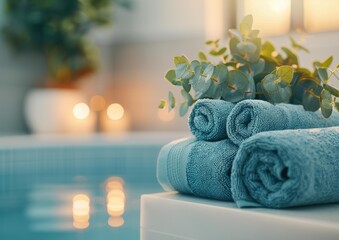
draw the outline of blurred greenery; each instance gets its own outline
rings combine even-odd
[[[202,98],[219,99],[235,103],[247,99],[258,99],[265,100],[273,104],[284,103],[303,105],[304,109],[308,111],[316,111],[320,108],[323,116],[327,118],[331,115],[333,108],[339,109],[339,90],[329,85],[329,79],[334,78],[339,80],[337,73],[339,69],[339,64],[334,68],[330,68],[334,58],[331,56],[323,61],[313,61],[313,70],[300,67],[297,51],[309,52],[308,49],[298,43],[290,35],[291,48],[281,47],[283,53],[279,53],[275,46],[269,41],[263,42],[259,35],[259,30],[252,29],[253,19],[252,15],[246,15],[240,24],[238,29],[229,29],[231,35],[228,46],[220,46],[220,40],[211,40],[204,43],[212,49],[206,54],[202,51],[198,52],[199,60],[190,61],[185,55],[173,57],[175,68],[168,71],[164,78],[173,85],[182,88],[181,94],[185,100],[178,102],[170,91],[168,109],[171,110],[180,104],[179,113],[182,117],[197,100]],[[162,100],[159,108],[166,108],[166,101]],[[217,58],[219,62],[215,63],[209,59],[208,55],[213,58]]]
[[[108,25],[112,22],[113,14],[113,7],[119,5],[126,7],[131,7],[131,2],[127,0],[5,0],[5,8],[6,14],[5,23],[2,32],[4,37],[16,52],[20,53],[24,51],[37,51],[43,54],[48,64],[49,75],[47,80],[51,80],[61,83],[67,83],[75,81],[85,75],[94,72],[97,66],[97,55],[95,47],[86,40],[86,36],[93,28]]]

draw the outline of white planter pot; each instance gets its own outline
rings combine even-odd
[[[87,117],[83,119],[79,119],[74,115],[73,110],[74,106],[79,103],[85,102],[85,99],[79,91],[75,90],[55,89],[42,88],[40,89],[33,89],[29,91],[26,97],[24,109],[24,114],[28,125],[33,133],[43,134],[50,133],[89,133],[95,131],[96,122],[95,115],[90,111]]]

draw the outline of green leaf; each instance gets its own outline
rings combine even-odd
[[[260,60],[256,63],[252,63],[251,62],[250,67],[253,72],[253,76],[254,76],[260,73],[264,70],[265,66],[265,61],[262,59],[258,59]]]
[[[320,94],[319,90],[322,88],[313,89],[311,88],[306,91],[305,91],[303,95],[302,104],[305,110],[308,111],[317,111],[320,107]]]
[[[308,53],[309,53],[309,50],[303,46],[297,43],[294,38],[290,35],[289,37],[291,42],[292,47],[296,50],[302,50]]]
[[[339,102],[335,102],[334,105],[336,110],[339,112]]]
[[[186,56],[182,55],[183,56],[175,56],[174,59],[174,63],[176,66],[182,64],[184,64],[189,65],[189,61]]]
[[[237,47],[237,46],[240,42],[237,38],[233,37],[232,36],[229,42],[230,51],[233,58],[240,63],[246,63],[246,60],[243,58],[242,53]]]
[[[261,72],[268,73],[266,74],[270,73],[276,69],[276,68],[279,64],[274,58],[263,55],[262,54],[261,59],[262,57],[265,63],[265,67],[263,71]]]
[[[237,47],[240,51],[249,53],[250,54],[254,53],[257,49],[257,47],[254,43],[247,41],[249,42],[239,42],[237,45]]]
[[[204,70],[202,76],[202,77],[206,79],[210,79],[212,77],[214,70],[214,66],[212,64],[208,64]]]
[[[256,46],[256,50],[252,53],[253,52],[249,52],[248,61],[252,63],[254,63],[258,61],[260,56],[261,48],[261,39],[259,38],[257,38],[250,41]]]
[[[323,67],[317,69],[317,70],[319,78],[323,81],[321,82],[325,82],[326,83],[328,79],[328,77],[327,68],[321,68]]]
[[[295,104],[302,104],[304,93],[310,89],[316,89],[320,87],[321,88],[318,94],[320,94],[320,93],[322,90],[321,86],[320,86],[311,78],[298,78],[293,86],[293,91],[292,103]]]
[[[176,73],[174,69],[169,70],[166,74],[165,77],[172,85],[179,86],[181,85],[181,82],[177,80],[176,75]]]
[[[327,108],[328,109],[332,109],[332,96],[325,88],[321,93],[320,95],[321,107]]]
[[[214,43],[214,41],[213,40],[209,40],[205,42],[206,45],[210,45]]]
[[[226,52],[226,48],[224,48],[226,47],[222,48],[219,50],[214,49],[209,52],[210,54],[214,56],[218,56],[222,55]]]
[[[258,38],[258,36],[260,32],[259,30],[251,30],[250,34],[249,35],[250,38],[255,39],[253,38]]]
[[[321,112],[322,114],[325,118],[329,118],[331,115],[333,111],[333,108],[329,109],[321,107]]]
[[[169,111],[170,111],[175,107],[176,103],[175,98],[172,92],[170,90],[168,96],[169,107]]]
[[[166,100],[162,99],[161,100],[158,106],[159,109],[163,109],[166,105]]]
[[[196,92],[195,98],[200,98],[209,88],[212,83],[212,82],[211,78],[214,70],[214,66],[210,64],[208,64],[204,70],[202,74],[196,75],[196,72],[192,80],[192,86],[193,88]]]
[[[185,116],[186,112],[187,114],[188,108],[189,107],[187,103],[188,102],[185,102],[180,105],[179,114],[181,117]]]
[[[275,74],[270,73],[272,74],[269,74],[262,80],[261,85],[264,91],[266,97],[269,101],[270,102],[274,104],[277,103],[288,103],[291,97],[292,93],[291,89],[289,86],[283,87],[280,86],[278,80],[277,82],[278,78]]]
[[[330,56],[330,57],[325,60],[325,61],[321,63],[321,67],[325,68],[329,68],[333,61],[333,56]]]
[[[332,96],[328,91],[324,89],[321,93],[320,98],[321,105],[321,109],[322,115],[326,118],[330,117],[332,113],[333,108],[332,101]]]
[[[179,79],[187,79],[192,78],[190,77],[194,74],[190,71],[190,67],[189,64],[183,63],[176,65],[175,74],[176,74],[176,78]]]
[[[182,82],[183,89],[187,92],[190,92],[191,88],[190,80],[188,79],[183,79]]]
[[[224,90],[222,97],[224,100],[232,102],[238,102],[244,99],[245,97],[246,92],[249,88],[250,84],[247,76],[242,72],[238,70],[233,70],[229,72],[229,76],[226,88]]]
[[[200,60],[203,61],[207,61],[207,59],[206,55],[202,52],[200,51],[198,54]]]
[[[229,29],[229,31],[233,37],[235,37],[238,41],[242,41],[242,37],[240,31],[236,29]]]
[[[278,75],[280,80],[284,82],[284,84],[289,85],[290,85],[291,82],[293,78],[293,72],[294,72],[292,67],[290,66],[281,66],[276,70],[276,74]]]
[[[189,106],[191,106],[194,102],[194,100],[190,94],[183,89],[182,88],[181,93],[182,95],[186,101]]]
[[[177,80],[178,79],[187,79],[191,77],[192,77],[193,73],[189,71],[191,70],[190,69],[189,60],[183,55],[181,56],[175,56],[174,59],[174,63],[176,67],[175,71]]]
[[[248,15],[244,17],[241,22],[239,28],[240,26],[240,31],[242,35],[247,36],[251,33],[253,21],[253,19],[252,15]]]
[[[228,68],[223,64],[218,64],[214,69],[214,71],[212,77],[211,77],[216,84],[222,84],[227,82],[228,78],[228,73],[229,75]]]
[[[263,43],[262,48],[261,54],[271,58],[272,57],[272,53],[275,51],[275,47],[274,46],[271,42],[267,41]]]
[[[331,94],[336,97],[339,97],[339,90],[327,84],[323,84],[324,89],[325,89]]]
[[[223,64],[220,64],[215,67],[212,77],[211,76],[212,83],[209,88],[202,97],[207,98],[216,99],[220,99],[220,98],[222,95],[224,88],[225,90],[227,79],[228,81],[228,71],[227,67]]]
[[[298,57],[289,49],[285,47],[280,48],[286,53],[287,57],[284,61],[284,64],[287,65],[292,65],[294,64],[299,65],[298,61]]]

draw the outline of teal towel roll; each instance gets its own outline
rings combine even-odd
[[[327,119],[324,118],[319,111],[315,112],[305,111],[301,105],[281,104],[274,105],[268,102],[260,100],[245,100],[235,105],[227,119],[227,132],[228,136],[234,143],[239,145],[246,139],[260,132],[276,130],[293,129],[319,128],[339,126],[339,112],[333,112],[331,117]]]
[[[175,141],[164,146],[159,153],[157,167],[157,175],[158,181],[165,191],[175,190],[180,192],[197,196],[221,200],[232,200],[230,186],[230,176],[232,163],[238,149],[230,140],[223,140],[214,142],[200,141],[193,138],[188,138]]]
[[[236,204],[240,207],[250,207],[263,206],[273,208],[283,208],[297,206],[327,203],[339,202],[339,127],[331,128],[276,131],[260,133],[248,139],[242,143],[233,164],[231,179],[232,185],[232,194]]]
[[[207,99],[203,99],[197,101],[193,108],[191,113],[189,117],[189,126],[193,134],[198,140],[215,141],[225,139],[227,138],[226,125],[226,121],[229,114],[234,106],[233,103],[222,100]]]

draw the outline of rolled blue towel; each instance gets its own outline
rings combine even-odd
[[[301,105],[283,104],[274,105],[268,102],[260,100],[245,100],[235,105],[227,119],[227,132],[228,136],[234,143],[239,145],[246,139],[260,132],[276,130],[293,129],[321,128],[328,127],[339,126],[339,112],[333,112],[331,117],[327,119],[324,118],[319,111],[315,112],[305,111]]]
[[[223,140],[215,142],[200,141],[193,138],[188,138],[172,142],[164,146],[159,153],[157,167],[157,175],[158,181],[165,191],[175,190],[183,193],[192,194],[197,196],[221,200],[232,200],[230,186],[230,176],[232,163],[237,151],[238,147],[229,140]]]
[[[283,208],[297,206],[339,202],[339,127],[331,128],[294,130],[274,131],[260,133],[248,139],[242,143],[233,164],[231,180],[233,198],[239,207],[250,207],[263,206],[273,208]]]
[[[227,138],[226,125],[226,121],[229,114],[234,106],[234,104],[223,100],[207,99],[203,99],[197,101],[193,108],[191,113],[189,117],[189,126],[191,131],[198,140],[215,141],[225,139]]]

